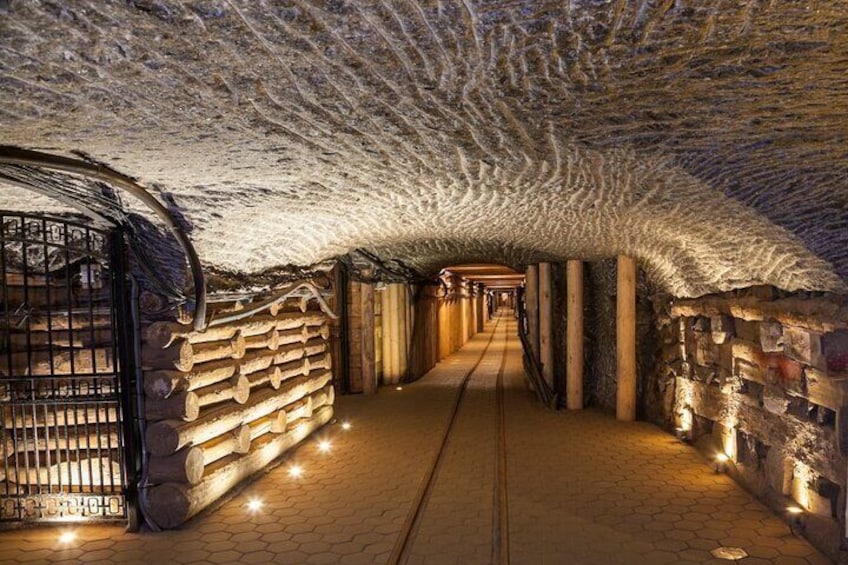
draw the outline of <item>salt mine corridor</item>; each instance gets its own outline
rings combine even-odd
[[[848,0],[89,0],[0,0],[0,563],[703,563],[848,563]]]

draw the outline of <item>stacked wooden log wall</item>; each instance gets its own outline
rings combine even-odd
[[[285,307],[224,325],[212,327],[202,334],[174,321],[152,323],[143,329],[143,355],[146,428],[146,479],[142,500],[146,514],[159,525],[168,529],[179,525],[226,493],[240,481],[257,472],[332,418],[334,397],[328,318],[324,313],[298,299],[303,311]]]
[[[348,323],[350,392],[375,392],[375,384],[394,385],[405,379],[414,380],[421,377],[439,361],[462,347],[478,331],[477,314],[479,310],[485,311],[485,306],[478,308],[477,303],[486,297],[476,295],[472,284],[454,276],[448,297],[443,296],[443,289],[435,285],[416,286],[396,283],[382,286],[353,282],[348,285]]]
[[[778,507],[791,499],[809,513],[807,533],[829,554],[844,536],[846,465],[848,453],[848,306],[843,299],[832,297],[776,297],[770,289],[753,289],[729,294],[674,302],[663,330],[660,387],[664,387],[666,412],[677,427],[693,439],[706,435],[733,460],[738,479]]]

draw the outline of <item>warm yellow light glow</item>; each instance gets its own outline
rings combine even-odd
[[[72,531],[65,531],[60,534],[59,539],[60,544],[69,544],[75,541],[77,537],[76,532]]]
[[[327,453],[331,451],[332,445],[330,441],[326,440],[319,441],[318,448],[322,453]]]
[[[728,459],[736,460],[737,454],[736,431],[734,427],[727,425],[725,425],[722,430],[722,436],[723,450]]]
[[[794,515],[798,515],[803,514],[804,510],[802,508],[795,506],[790,506],[786,508],[787,513]]]
[[[343,430],[350,430],[352,426],[350,422],[346,421],[342,422],[341,426]]]
[[[402,386],[398,386],[397,385],[396,390],[399,391],[403,390],[403,387]]]
[[[261,510],[263,503],[260,499],[253,498],[247,503],[247,507],[250,512],[255,513]]]
[[[288,472],[290,477],[295,478],[299,478],[302,476],[303,472],[302,468],[300,466],[296,465],[292,465],[291,467],[290,465]]]
[[[807,465],[799,461],[795,461],[793,468],[793,478],[791,486],[791,496],[800,507],[807,509],[811,507],[812,500],[811,499],[810,485],[815,483],[816,475],[814,471]]]
[[[729,457],[726,453],[718,453],[715,458],[717,459],[715,460],[721,463],[725,463],[728,462],[730,458]]]

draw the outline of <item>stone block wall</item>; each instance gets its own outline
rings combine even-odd
[[[317,305],[298,298],[243,319],[198,332],[174,319],[147,323],[143,328],[142,355],[145,417],[143,482],[140,486],[142,507],[147,518],[163,528],[176,527],[221,497],[241,481],[262,469],[332,418],[334,398],[328,317]]]
[[[793,504],[805,510],[804,534],[835,559],[845,534],[846,457],[848,453],[848,312],[844,299],[831,296],[782,296],[769,289],[751,289],[697,299],[673,301],[659,321],[661,340],[655,381],[650,384],[655,390],[667,423],[714,454],[723,452],[731,459],[731,472],[743,484],[779,511]]]

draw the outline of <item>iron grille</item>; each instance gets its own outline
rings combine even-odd
[[[0,213],[0,273],[2,280],[0,355],[0,405],[2,412],[0,479],[0,521],[67,521],[87,519],[125,519],[128,514],[125,494],[128,482],[123,421],[126,381],[120,376],[118,323],[119,301],[124,300],[122,261],[117,260],[122,240],[113,233],[59,218]]]

